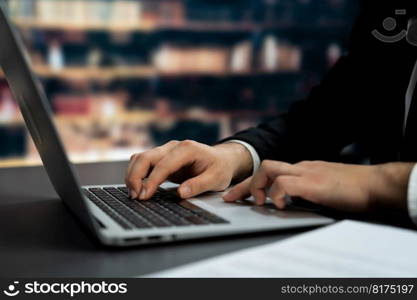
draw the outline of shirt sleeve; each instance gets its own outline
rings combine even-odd
[[[229,140],[224,143],[235,143],[239,144],[243,146],[247,149],[251,156],[253,164],[253,170],[252,174],[253,174],[259,169],[260,163],[260,157],[259,155],[253,146],[246,142],[239,140]]]
[[[417,224],[417,165],[415,165],[412,171],[409,179],[408,190],[408,206],[409,216],[416,226]]]

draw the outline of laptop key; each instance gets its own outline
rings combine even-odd
[[[133,210],[139,215],[145,219],[153,225],[157,227],[166,227],[176,225],[159,216],[147,208],[137,201],[131,199],[127,197],[127,194],[121,193],[118,189],[111,187],[102,188],[118,200],[128,207]]]
[[[153,226],[143,218],[142,218],[129,210],[129,209],[122,205],[115,199],[109,195],[104,191],[101,189],[91,188],[93,189],[89,189],[94,195],[104,202],[118,213],[137,228],[148,228]]]
[[[211,224],[224,224],[229,222],[218,216],[198,207],[191,203],[182,199],[175,194],[160,187],[150,201],[132,201],[128,196],[128,191],[127,187],[120,187],[116,188],[110,187],[103,188],[123,202],[130,202],[130,205],[141,206],[151,211],[160,216],[164,219],[177,226]],[[140,211],[141,214],[145,212]]]
[[[86,190],[83,190],[83,191],[87,198],[91,201],[108,215],[117,223],[123,228],[126,229],[132,229],[132,226],[131,226],[118,215],[115,213],[101,201],[98,199],[90,192]]]
[[[122,192],[126,194],[127,196],[128,194],[128,188],[126,187],[119,187],[118,189]]]

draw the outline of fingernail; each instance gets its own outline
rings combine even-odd
[[[183,187],[182,187],[180,191],[181,197],[186,198],[190,197],[191,195],[191,190],[189,186],[185,186]]]
[[[134,190],[130,190],[130,195],[131,199],[136,199],[137,198],[137,194]]]
[[[146,189],[143,187],[139,197],[141,199],[139,200],[144,200],[146,196]]]

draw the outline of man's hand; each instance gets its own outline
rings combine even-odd
[[[181,184],[178,190],[179,195],[183,198],[189,198],[204,192],[211,191],[219,191],[223,190],[229,186],[233,179],[242,179],[250,175],[252,168],[252,160],[249,153],[241,144],[233,143],[221,144],[213,147],[187,140],[182,142],[176,141],[172,141],[164,145],[142,153],[132,155],[125,179],[125,183],[129,189],[131,198],[138,198],[144,200],[151,198],[160,184],[167,180]]]
[[[254,196],[258,205],[264,204],[267,196],[267,190],[270,189],[268,195],[279,209],[285,208],[285,195],[299,197],[317,204],[345,211],[358,212],[368,211],[378,207],[399,208],[403,210],[406,206],[407,188],[409,176],[414,164],[402,163],[394,163],[372,166],[351,165],[316,161],[312,162],[308,161],[292,165],[276,161],[264,161],[256,174],[236,186],[224,196],[224,201],[231,202],[243,199],[250,195]]]

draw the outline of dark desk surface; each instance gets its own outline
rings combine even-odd
[[[298,230],[244,236],[182,242],[124,249],[106,248],[99,245],[65,207],[54,192],[42,167],[24,167],[26,168],[0,169],[0,277],[120,277],[141,275],[181,265],[217,255],[286,238],[304,230]],[[77,166],[82,184],[113,184],[122,182],[126,165],[124,162],[87,164]]]

